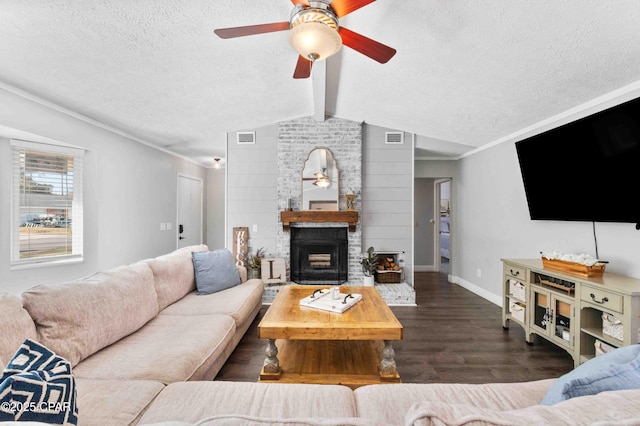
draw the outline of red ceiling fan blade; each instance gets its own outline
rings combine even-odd
[[[313,61],[303,57],[304,56],[299,55],[293,77],[295,79],[302,79],[310,77]]]
[[[281,22],[265,24],[236,27],[219,29],[214,30],[215,34],[224,39],[246,36],[280,31],[289,30],[290,28],[290,24],[287,20],[286,22]]]
[[[396,50],[383,44],[347,29],[344,27],[339,27],[339,34],[341,35],[343,44],[381,63],[386,63],[396,54]]]
[[[330,5],[338,17],[340,18],[375,1],[376,0],[333,0]]]
[[[302,5],[307,7],[311,6],[310,5],[308,0],[291,0],[293,4],[297,6],[298,5]]]

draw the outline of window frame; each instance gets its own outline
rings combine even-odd
[[[80,263],[84,261],[84,226],[83,213],[84,209],[83,196],[83,163],[85,150],[68,146],[14,139],[10,139],[11,156],[11,185],[10,189],[11,197],[11,232],[10,269],[18,269],[74,263]],[[74,157],[73,176],[73,193],[71,222],[72,230],[72,253],[59,255],[33,257],[20,259],[20,183],[19,156],[21,150],[26,150],[52,154],[68,155]]]

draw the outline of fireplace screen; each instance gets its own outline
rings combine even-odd
[[[291,230],[291,280],[299,284],[320,284],[335,285],[345,283],[348,279],[348,249],[347,228],[293,228]]]

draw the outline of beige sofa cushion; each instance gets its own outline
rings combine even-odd
[[[547,379],[538,381],[514,383],[469,384],[411,384],[371,385],[360,387],[354,391],[354,395],[360,417],[378,420],[393,424],[404,424],[405,415],[411,406],[424,401],[457,404],[466,404],[496,410],[513,410],[539,404],[555,379]]]
[[[238,270],[239,276],[240,274],[241,282],[243,283],[247,281],[247,268],[243,266],[237,265],[236,265]]]
[[[291,384],[276,384],[214,381],[206,382],[172,383],[163,390],[142,417],[140,424],[176,421],[191,423],[213,416],[238,415],[269,419],[304,418],[347,418],[358,417],[352,391],[347,387],[335,385]]]
[[[153,273],[158,300],[159,310],[163,309],[196,289],[194,269],[191,254],[192,252],[207,251],[209,248],[205,245],[195,245],[182,248],[170,253],[151,259],[147,259],[143,261],[149,265]]]
[[[158,308],[152,273],[148,266],[142,262],[97,273],[85,279],[64,284],[36,286],[23,293],[23,304],[35,322],[39,342],[68,360],[74,365],[103,348],[134,332],[157,315]]]
[[[556,426],[608,424],[624,421],[633,421],[637,423],[640,418],[640,390],[604,392],[597,395],[573,398],[551,406],[543,406],[537,405],[516,410],[502,410],[466,405],[442,402],[422,402],[415,405],[407,412],[405,424],[416,426],[439,425],[463,425],[467,426],[484,425],[516,426],[543,425],[552,425]]]
[[[80,378],[154,380],[167,384],[172,382],[200,379],[200,367],[210,368],[212,360],[228,356],[228,348],[235,332],[235,323],[231,317],[224,315],[188,316],[176,316],[162,315],[155,318],[136,332],[107,347],[78,364],[74,369],[75,375]]]
[[[37,340],[36,329],[35,325],[28,313],[23,307],[23,300],[18,296],[7,293],[0,293],[0,370],[1,372],[26,338]]]
[[[154,399],[165,387],[161,382],[138,380],[133,381],[111,380],[77,379],[76,383],[77,395],[77,404],[79,408],[78,426],[90,426],[94,425],[107,426],[118,426],[134,424]]]
[[[159,313],[162,315],[191,315],[224,314],[231,315],[239,328],[250,316],[252,312],[257,305],[261,305],[264,289],[264,285],[262,281],[258,279],[252,279],[236,286],[212,294],[204,295],[199,295],[194,292],[187,295],[182,299],[169,306]]]
[[[351,418],[267,418],[242,415],[220,415],[203,419],[195,423],[177,422],[165,422],[142,425],[139,426],[394,426],[375,422],[368,419]]]

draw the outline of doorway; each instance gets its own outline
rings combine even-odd
[[[177,209],[177,247],[180,248],[192,245],[202,244],[203,239],[202,236],[202,222],[203,214],[202,210],[203,204],[203,183],[202,179],[182,174],[178,174]]]
[[[434,192],[435,196],[434,209],[435,239],[434,264],[438,272],[450,274],[452,232],[451,213],[451,179],[436,179],[434,183]]]

